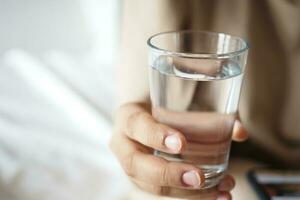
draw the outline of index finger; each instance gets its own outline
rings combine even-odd
[[[126,135],[130,138],[144,145],[152,148],[158,150],[169,153],[176,154],[181,153],[184,148],[186,144],[186,140],[182,133],[174,129],[162,124],[156,122],[150,114],[146,112],[136,112],[129,117],[127,121],[127,126]]]
[[[215,112],[195,112],[197,111],[189,112],[184,112],[172,111],[161,108],[155,108],[153,111],[153,115],[155,119],[162,123],[174,128],[179,131],[183,132],[187,140],[196,141],[209,144],[212,143],[218,143],[226,141],[232,136],[234,140],[241,141],[247,138],[247,133],[240,122],[237,118],[235,114],[223,114]]]
[[[203,185],[204,181],[204,175],[202,171],[198,168],[190,164],[181,163],[177,162],[170,162],[160,157],[155,156],[149,153],[147,150],[143,149],[144,147],[137,143],[131,140],[124,135],[120,134],[115,135],[119,139],[113,140],[119,144],[113,144],[113,150],[120,161],[123,168],[127,175],[133,178],[151,185],[164,186],[175,187],[179,188],[192,189],[199,189]]]

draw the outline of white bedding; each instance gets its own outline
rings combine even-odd
[[[15,50],[5,53],[1,61],[0,74],[0,179],[1,194],[11,196],[11,199],[46,199],[120,199],[126,191],[126,179],[122,176],[121,171],[107,147],[107,143],[111,130],[111,122],[69,87],[42,63],[27,53],[20,50]],[[7,197],[0,199],[8,199]]]
[[[116,1],[99,0],[30,0],[26,1],[14,0],[0,0],[0,23],[1,27],[0,40],[0,200],[69,200],[97,199],[104,200],[123,199],[128,187],[127,181],[113,156],[108,149],[107,144],[111,131],[111,115],[114,105],[114,95],[113,66],[115,62],[114,45],[117,35],[110,35],[116,31],[113,25],[115,18]],[[98,26],[105,19],[108,23],[108,27]],[[111,38],[102,38],[109,33]],[[99,9],[104,5],[103,12]]]

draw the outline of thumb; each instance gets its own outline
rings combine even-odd
[[[248,134],[245,128],[242,124],[240,120],[236,120],[234,124],[233,131],[232,139],[235,141],[240,142],[244,141],[248,138]]]

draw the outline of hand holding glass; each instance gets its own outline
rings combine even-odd
[[[169,160],[194,164],[203,170],[206,180],[203,188],[209,188],[217,185],[227,169],[231,140],[233,126],[235,122],[243,76],[247,58],[248,46],[246,42],[241,38],[221,33],[217,33],[197,31],[180,31],[161,33],[153,36],[147,41],[150,48],[149,62],[150,66],[150,91],[152,107],[152,114],[155,119],[160,122],[170,126],[184,133],[187,140],[187,144],[184,151],[180,154],[174,155],[156,151],[155,154]]]

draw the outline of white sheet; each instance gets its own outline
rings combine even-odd
[[[0,183],[3,199],[43,200],[54,199],[70,199],[74,200],[91,199],[122,199],[127,190],[127,181],[122,174],[120,169],[107,147],[107,143],[111,130],[111,122],[106,118],[67,84],[61,78],[39,59],[21,50],[11,50],[3,55],[0,67]]]
[[[7,200],[86,200],[106,200],[123,199],[128,187],[127,180],[123,175],[119,166],[107,147],[108,139],[111,133],[111,115],[114,105],[114,93],[113,68],[116,58],[118,35],[118,0],[28,0],[24,1],[16,0],[0,0],[0,23],[1,27],[0,36],[0,200]]]

